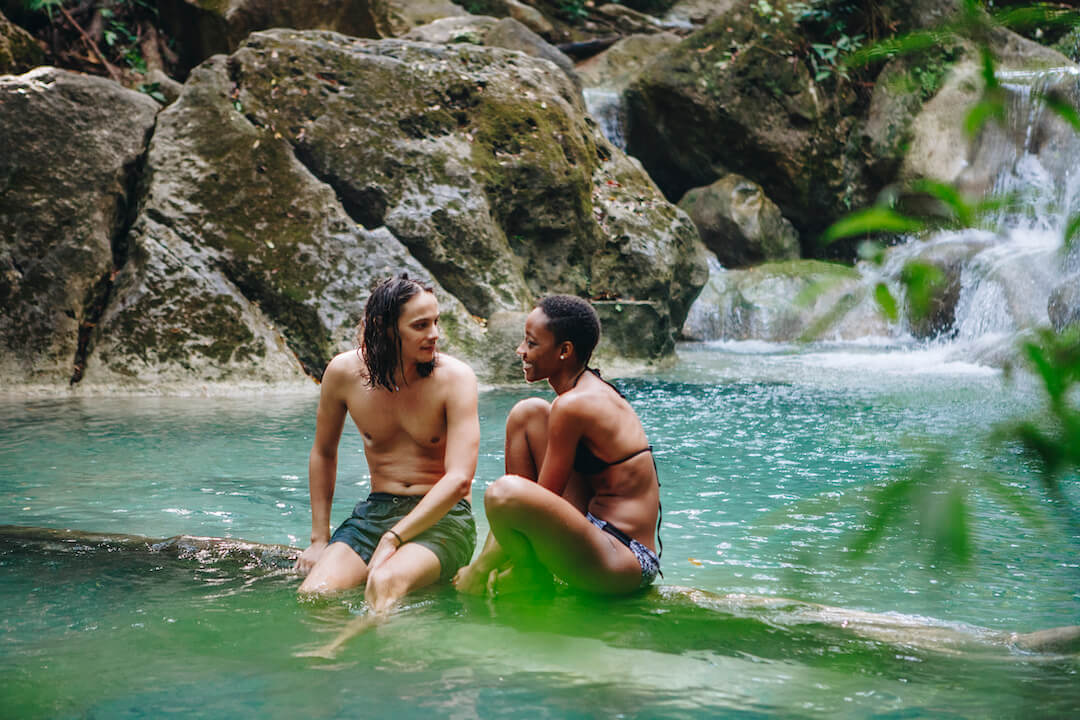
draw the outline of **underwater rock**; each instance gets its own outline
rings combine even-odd
[[[707,248],[713,252],[724,267],[738,268],[767,261],[797,259],[799,255],[798,233],[756,183],[735,174],[725,176],[708,186],[689,190],[678,203],[679,207],[687,212],[696,225]]]
[[[807,341],[829,339],[844,340],[888,334],[887,326],[859,273],[854,268],[813,260],[796,260],[764,264],[744,270],[725,270],[712,258],[709,281],[693,305],[683,329],[683,338],[690,340],[760,340],[772,342]]]
[[[59,390],[80,376],[90,334],[111,291],[114,271],[123,264],[126,249],[123,238],[137,200],[133,184],[160,106],[146,95],[126,89],[112,81],[42,66],[21,76],[0,76],[0,233],[0,374],[3,386],[46,386]]]
[[[35,39],[30,34],[20,27],[13,23],[0,11],[0,75],[22,73],[40,65],[44,64],[46,56],[44,51]]]

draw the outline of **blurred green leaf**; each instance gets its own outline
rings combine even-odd
[[[974,224],[974,208],[967,203],[955,186],[935,180],[925,179],[912,183],[911,190],[932,196],[951,210],[959,224],[964,227],[969,227]]]
[[[1080,235],[1080,212],[1069,219],[1064,234],[1064,244],[1067,249],[1071,248],[1073,244]]]
[[[890,321],[895,322],[898,318],[898,308],[897,303],[887,286],[883,283],[879,283],[875,286],[874,293],[874,298],[885,315]]]
[[[921,261],[910,261],[904,265],[900,275],[900,280],[906,289],[908,302],[912,314],[919,319],[925,318],[930,314],[937,291],[943,286],[946,280],[944,273],[935,265]]]
[[[991,92],[999,88],[1000,84],[996,75],[996,61],[993,52],[986,46],[981,47],[981,72],[984,83],[984,92]]]
[[[991,15],[995,22],[1004,27],[1014,30],[1023,30],[1035,28],[1074,27],[1080,25],[1080,13],[1051,5],[1041,3],[1023,7],[1005,8]]]
[[[1067,100],[1058,93],[1051,92],[1036,96],[1050,109],[1071,125],[1075,132],[1080,132],[1080,112]]]
[[[882,265],[885,259],[885,249],[882,244],[871,240],[865,240],[858,245],[857,252],[858,258],[878,266]]]
[[[972,556],[972,546],[969,525],[969,516],[967,494],[961,486],[954,484],[936,510],[932,538],[935,545],[935,552],[940,556],[951,559],[960,564],[969,564]]]
[[[942,45],[954,36],[951,32],[940,30],[926,30],[886,39],[859,49],[846,57],[840,65],[846,69],[856,69],[878,61],[886,60],[899,55],[910,54]]]
[[[876,206],[851,213],[831,225],[823,234],[820,242],[826,245],[847,237],[883,232],[906,233],[917,232],[925,228],[925,223],[918,219],[903,215],[886,207]]]
[[[984,473],[979,476],[979,486],[986,489],[997,501],[1001,505],[1006,507],[1019,516],[1030,526],[1039,529],[1045,528],[1046,523],[1044,514],[1038,511],[1038,505],[1033,505],[1027,497],[1018,489],[1008,485],[990,473]]]
[[[994,119],[1003,121],[1005,117],[1005,105],[1002,99],[995,97],[987,96],[973,106],[966,116],[964,123],[964,130],[970,138],[978,134],[987,121]]]

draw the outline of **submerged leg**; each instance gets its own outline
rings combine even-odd
[[[333,658],[348,641],[385,621],[401,599],[408,593],[434,583],[440,578],[441,566],[439,559],[430,549],[415,543],[406,543],[385,561],[370,572],[365,590],[365,597],[368,607],[368,612],[350,620],[334,640],[314,650],[295,653],[300,657],[314,657]]]

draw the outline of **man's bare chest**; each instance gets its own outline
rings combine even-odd
[[[413,392],[361,392],[350,398],[349,412],[364,438],[366,446],[372,450],[389,449],[410,443],[423,448],[437,448],[445,444],[446,432],[446,416],[444,404],[436,398]]]

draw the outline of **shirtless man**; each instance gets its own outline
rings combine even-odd
[[[366,305],[358,349],[337,355],[328,366],[322,380],[315,439],[309,458],[309,483],[312,511],[311,545],[303,552],[295,567],[307,576],[299,589],[301,593],[325,593],[355,587],[366,582],[365,598],[376,615],[387,612],[408,592],[453,577],[458,568],[468,563],[475,547],[475,526],[469,501],[480,442],[476,375],[463,362],[437,352],[439,308],[432,290],[404,276],[384,281],[373,292]],[[371,479],[371,494],[332,535],[329,523],[336,476],[337,450],[347,413],[361,431]]]

